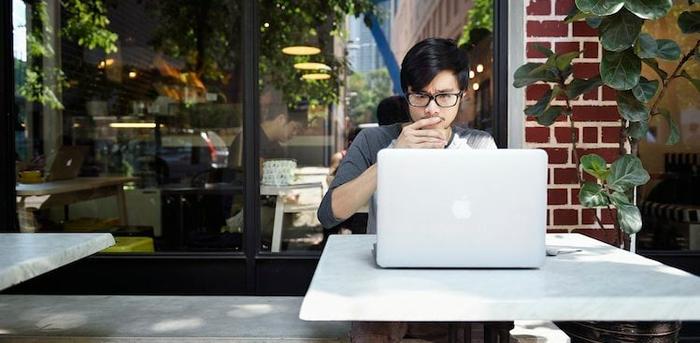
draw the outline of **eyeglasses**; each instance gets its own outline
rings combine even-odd
[[[440,107],[444,108],[451,107],[455,106],[461,97],[463,93],[461,91],[457,93],[441,93],[433,95],[425,93],[409,93],[407,96],[407,100],[410,105],[416,107],[427,107],[432,100],[435,100],[436,104]]]

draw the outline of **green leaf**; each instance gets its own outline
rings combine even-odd
[[[596,154],[588,154],[581,157],[580,161],[581,167],[583,171],[601,180],[606,180],[610,172],[606,162],[602,157]]]
[[[635,53],[641,58],[655,58],[657,55],[657,43],[655,39],[651,35],[647,33],[641,33],[639,36],[637,41],[635,45]]]
[[[675,41],[667,39],[657,39],[657,57],[668,60],[675,60],[679,58],[681,53],[680,47]]]
[[[588,92],[602,85],[602,82],[599,75],[594,77],[587,80],[581,79],[573,79],[569,84],[567,88],[566,93],[567,97],[571,100],[576,98],[580,95]]]
[[[648,120],[643,120],[636,122],[629,122],[628,126],[625,130],[625,134],[638,140],[645,138],[649,128]]]
[[[550,88],[538,101],[535,105],[529,106],[525,108],[524,114],[529,115],[539,116],[548,108],[551,101],[553,92]]]
[[[600,32],[600,40],[604,49],[610,51],[622,51],[632,46],[639,36],[644,20],[626,10],[622,10],[614,15],[610,16],[604,18],[599,28]]]
[[[650,101],[655,95],[658,89],[659,81],[655,80],[651,81],[642,76],[641,76],[638,84],[633,88],[632,87],[632,92],[635,98],[640,101],[645,103]]]
[[[574,4],[570,10],[565,18],[565,22],[570,23],[584,19],[588,18],[588,17],[592,16],[592,14],[583,12],[579,10],[577,6]]]
[[[584,12],[591,13],[598,16],[605,16],[613,14],[617,12],[622,8],[624,4],[624,0],[576,0],[575,2],[577,7]]]
[[[610,203],[602,186],[596,183],[589,182],[585,182],[581,188],[579,194],[579,200],[581,204],[585,207],[597,207],[606,206]]]
[[[682,33],[696,33],[700,32],[700,11],[686,11],[681,13],[678,19],[678,24],[681,29]]]
[[[586,22],[588,26],[594,29],[598,29],[602,23],[603,17],[596,16],[586,17]]]
[[[643,62],[649,66],[659,75],[661,79],[666,79],[667,75],[667,74],[664,70],[659,67],[658,62],[656,59],[643,59]]]
[[[545,112],[540,115],[536,116],[536,121],[541,125],[545,126],[549,126],[553,124],[556,120],[559,115],[564,111],[564,107],[560,106],[550,106]]]
[[[631,202],[625,193],[617,191],[615,191],[611,194],[609,194],[609,198],[613,205],[617,206],[622,205],[628,205],[632,204]]]
[[[625,192],[634,187],[645,184],[649,181],[649,174],[643,167],[640,159],[635,156],[629,154],[625,154],[619,158],[611,165],[610,169],[611,173],[608,175],[607,180],[608,187],[616,191]]]
[[[681,76],[691,82],[691,83],[700,93],[700,79],[695,79],[690,76],[687,72],[686,70],[683,70],[681,74]]]
[[[673,145],[677,144],[680,140],[680,130],[676,121],[672,117],[669,110],[663,109],[659,109],[659,113],[663,116],[666,121],[669,128],[669,135],[666,142],[666,145]]]
[[[539,81],[552,82],[558,81],[557,75],[552,73],[548,68],[542,68],[546,64],[540,63],[528,63],[523,65],[517,69],[514,75],[514,80],[513,87],[520,88]]]
[[[634,53],[632,48],[621,52],[611,52],[603,49],[603,55],[600,67],[602,81],[607,85],[616,90],[630,90],[638,83],[641,72],[641,60]]]
[[[548,48],[540,44],[536,44],[532,47],[536,50],[542,53],[543,53],[547,58],[555,54]]]
[[[566,70],[566,68],[570,66],[573,59],[578,57],[581,53],[581,51],[573,51],[575,52],[571,52],[560,55],[557,55],[556,60],[556,67],[560,70]]]
[[[625,0],[624,7],[637,16],[644,19],[652,19],[652,20],[660,18],[664,16],[668,13],[672,6],[672,0]]]
[[[617,220],[621,230],[629,235],[634,234],[638,232],[642,229],[642,223],[641,214],[637,206],[630,204],[622,204],[617,206]]]

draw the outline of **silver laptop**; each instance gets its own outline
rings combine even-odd
[[[384,149],[378,153],[377,228],[376,263],[382,267],[430,268],[538,268],[544,263],[545,254],[547,167],[547,154],[540,149],[518,150],[458,150]]]

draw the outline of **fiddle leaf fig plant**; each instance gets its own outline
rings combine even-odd
[[[658,116],[668,124],[670,131],[666,144],[676,144],[681,137],[678,125],[667,110],[658,106],[671,82],[677,79],[685,79],[700,92],[700,78],[690,75],[685,68],[688,64],[700,62],[700,39],[689,51],[682,51],[680,45],[670,39],[658,39],[644,31],[644,23],[649,20],[657,20],[668,15],[673,6],[672,0],[576,0],[575,4],[565,19],[566,22],[585,21],[587,25],[596,30],[603,50],[598,75],[585,79],[572,76],[572,62],[581,52],[572,52],[557,54],[542,45],[534,47],[546,57],[545,63],[530,62],[518,68],[514,75],[514,87],[524,87],[536,83],[545,84],[549,88],[535,104],[524,108],[525,115],[532,117],[541,125],[550,126],[564,115],[570,124],[573,158],[578,168],[577,178],[580,185],[579,199],[582,206],[590,208],[605,207],[609,209],[615,208],[613,225],[622,232],[633,235],[642,228],[641,214],[632,197],[635,188],[647,183],[650,177],[638,156],[638,142],[646,137],[650,120]],[[601,156],[593,154],[578,157],[577,136],[571,102],[586,93],[594,90],[605,84],[616,91],[616,100],[622,131],[619,142],[621,156],[609,165]],[[678,16],[677,25],[684,34],[700,33],[700,11],[695,10],[697,0],[689,0],[688,7]],[[659,60],[676,61],[673,71],[664,70],[659,64]],[[652,80],[641,76],[643,64],[647,66],[656,74]],[[590,175],[594,181],[585,181],[583,173]],[[603,228],[600,218],[596,214],[596,222]]]

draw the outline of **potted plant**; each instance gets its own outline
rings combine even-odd
[[[637,155],[640,140],[645,138],[651,120],[658,117],[666,121],[671,129],[666,144],[676,144],[680,137],[678,125],[672,118],[669,111],[659,106],[671,82],[688,82],[700,92],[700,79],[693,78],[685,69],[688,64],[700,62],[700,39],[689,51],[683,51],[673,39],[657,39],[642,30],[644,23],[666,17],[673,6],[672,0],[645,1],[641,0],[577,0],[565,21],[569,23],[582,20],[598,32],[599,41],[603,49],[599,75],[586,79],[572,77],[572,62],[581,52],[557,54],[541,46],[537,47],[548,59],[543,63],[528,63],[518,68],[514,75],[514,87],[523,87],[536,83],[544,83],[550,88],[535,104],[524,108],[525,115],[533,117],[541,125],[550,126],[562,116],[566,117],[571,126],[573,160],[577,167],[577,178],[580,185],[579,199],[582,206],[587,208],[608,207],[615,217],[613,222],[620,235],[619,241],[624,248],[624,234],[636,234],[642,227],[642,218],[633,195],[635,188],[649,182],[649,175]],[[578,132],[574,124],[571,101],[603,85],[609,86],[616,91],[616,100],[622,131],[619,142],[620,156],[609,167],[603,157],[593,154],[579,156],[576,144]],[[636,332],[643,329],[636,323],[561,323],[564,329],[574,337],[580,337],[584,331],[593,335],[586,338],[605,340],[601,332],[606,330]],[[683,34],[700,33],[700,11],[694,6],[699,0],[688,0],[688,7],[679,16],[677,22]],[[644,329],[648,333],[664,331],[668,337],[675,337],[680,323],[658,323]],[[672,71],[661,69],[659,59],[677,61]],[[641,76],[643,63],[656,73],[652,80]],[[603,229],[601,221],[596,214],[596,220]],[[587,181],[583,173],[590,175]]]

